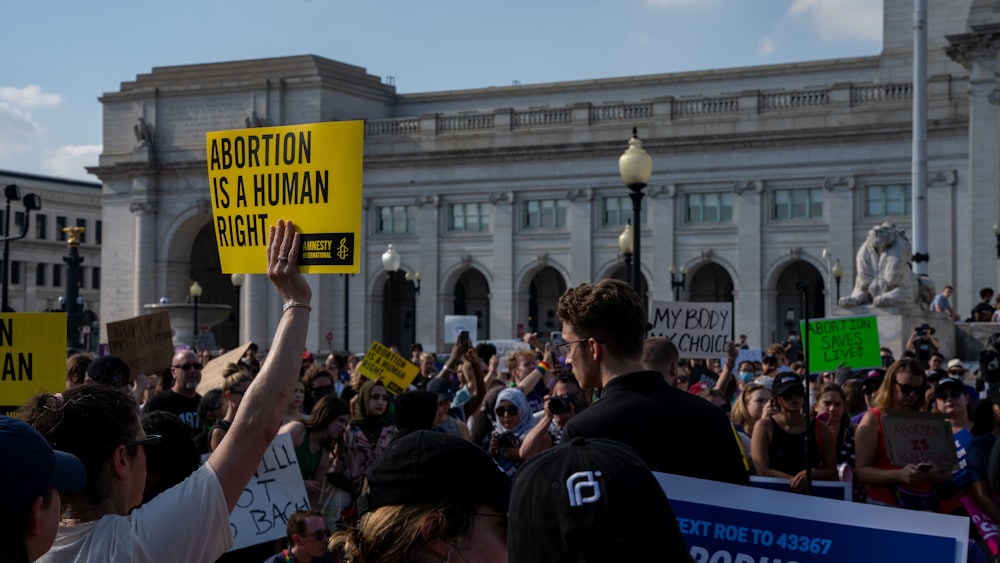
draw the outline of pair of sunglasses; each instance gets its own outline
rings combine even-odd
[[[495,411],[498,416],[505,416],[510,415],[512,416],[520,414],[517,408],[512,406],[510,407],[502,406],[496,408]]]

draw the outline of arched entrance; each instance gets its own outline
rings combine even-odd
[[[490,292],[488,282],[482,273],[474,269],[469,269],[461,275],[455,285],[453,309],[451,314],[458,315],[473,315],[477,317],[477,336],[479,340],[485,340],[490,338],[490,305],[489,296]]]
[[[544,334],[561,330],[561,323],[557,316],[558,301],[566,289],[566,282],[556,269],[546,266],[538,271],[532,278],[529,288],[528,317],[528,331]]]
[[[825,307],[825,285],[821,273],[811,264],[801,259],[788,264],[779,275],[776,286],[775,315],[777,321],[775,341],[782,342],[786,340],[789,329],[799,330],[799,322],[806,318],[822,318],[826,316]]]
[[[694,302],[733,302],[734,283],[728,272],[721,266],[715,263],[709,263],[697,268],[688,278],[688,300]]]
[[[230,279],[230,275],[222,273],[219,253],[215,238],[215,233],[211,222],[206,222],[195,237],[190,253],[190,279],[187,284],[197,280],[203,291],[199,304],[223,304],[232,306],[228,319],[208,329],[214,334],[216,347],[231,349],[241,344],[238,340],[237,313],[239,305],[236,290]],[[188,294],[185,286],[184,295]],[[205,330],[204,324],[200,330]]]

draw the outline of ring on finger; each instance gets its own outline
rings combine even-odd
[[[288,256],[280,256],[277,258],[279,261],[286,262],[288,261]]]

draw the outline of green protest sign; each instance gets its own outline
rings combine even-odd
[[[810,373],[832,371],[842,364],[853,369],[876,368],[881,366],[880,343],[876,317],[872,316],[811,319],[808,324],[808,341],[802,342],[807,348],[808,365]],[[805,322],[801,322],[801,334],[807,334]]]

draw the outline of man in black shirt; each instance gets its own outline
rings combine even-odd
[[[144,407],[144,412],[165,411],[174,413],[195,433],[201,430],[198,409],[201,398],[196,389],[201,380],[202,365],[197,356],[192,350],[181,350],[174,355],[171,367],[171,372],[174,378],[173,387],[151,398]]]
[[[564,441],[577,436],[612,439],[630,445],[654,471],[739,484],[749,484],[749,476],[732,426],[722,410],[705,400],[668,385],[660,373],[643,369],[642,358],[646,319],[641,300],[631,286],[618,280],[606,279],[594,284],[584,284],[566,291],[560,299],[558,309],[564,343],[560,345],[560,351],[583,389],[603,388],[600,400],[571,420],[564,430]]]

